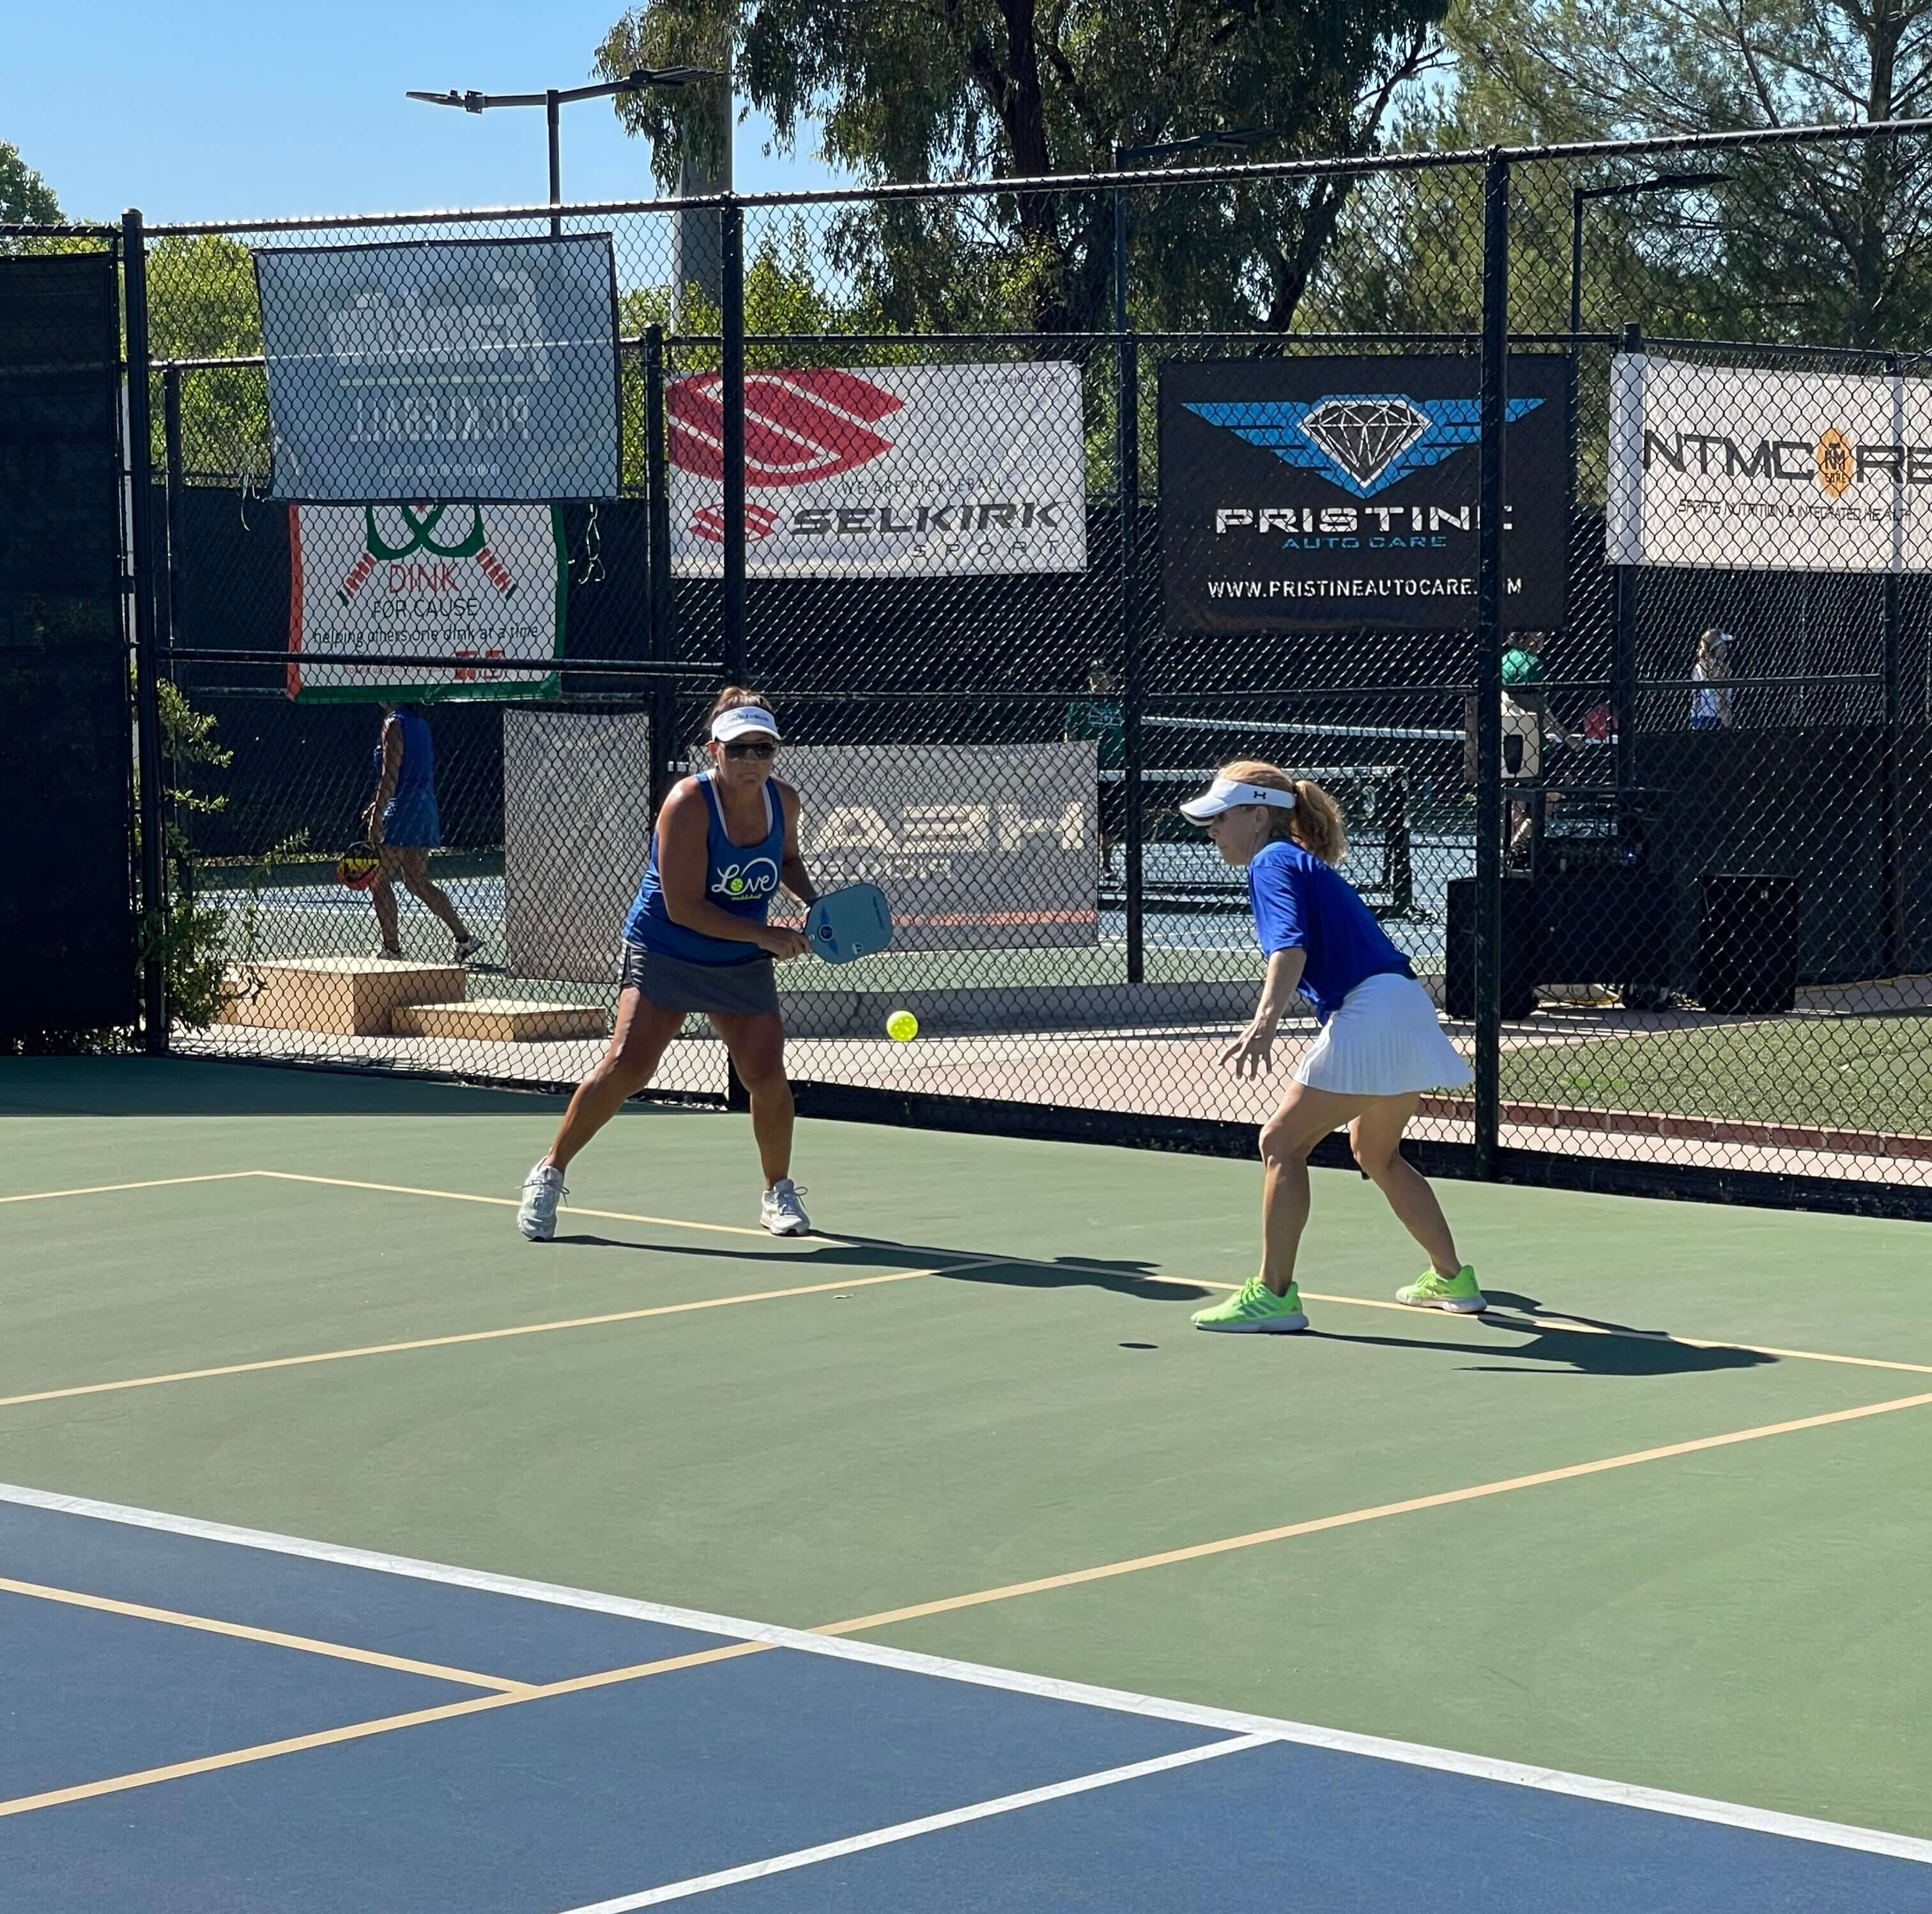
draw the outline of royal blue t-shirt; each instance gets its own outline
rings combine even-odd
[[[1264,956],[1297,947],[1306,953],[1298,990],[1312,1003],[1319,1022],[1325,1024],[1352,990],[1368,977],[1382,974],[1414,975],[1408,960],[1392,942],[1354,890],[1336,870],[1296,844],[1279,839],[1264,845],[1248,866],[1248,886],[1258,939]]]

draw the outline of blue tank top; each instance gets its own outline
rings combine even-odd
[[[709,808],[705,892],[708,902],[748,922],[763,923],[782,875],[785,830],[783,805],[770,780],[763,786],[769,826],[760,842],[748,847],[734,844],[729,838],[710,774],[705,772],[697,778]],[[756,945],[711,937],[674,922],[666,907],[659,874],[657,832],[653,830],[649,860],[623,931],[625,940],[650,952],[685,962],[722,966],[756,961],[765,955]]]
[[[401,728],[404,752],[394,794],[396,801],[434,799],[434,747],[430,728],[427,721],[415,712],[398,709],[393,716]],[[374,753],[374,769],[379,778],[382,769],[383,746],[380,736]]]

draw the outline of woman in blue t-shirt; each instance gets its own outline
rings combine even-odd
[[[772,772],[781,740],[777,722],[761,694],[736,686],[720,693],[707,719],[709,769],[675,785],[658,812],[646,870],[623,928],[616,1024],[605,1054],[575,1091],[551,1148],[526,1178],[518,1222],[530,1240],[550,1240],[568,1163],[628,1098],[649,1084],[668,1046],[692,1013],[708,1016],[746,1090],[765,1181],[759,1220],[774,1235],[804,1234],[811,1228],[790,1172],[794,1104],[784,1066],[784,1037],[772,963],[806,955],[811,946],[802,932],[766,922],[770,904],[781,884],[808,907],[818,896],[799,850],[799,795]]]
[[[1306,1328],[1294,1275],[1296,1252],[1310,1209],[1309,1156],[1324,1138],[1346,1124],[1355,1159],[1431,1260],[1422,1278],[1395,1292],[1402,1303],[1472,1314],[1486,1307],[1472,1269],[1462,1263],[1431,1186],[1400,1154],[1400,1139],[1425,1090],[1468,1084],[1472,1072],[1442,1033],[1433,1005],[1402,955],[1337,869],[1346,849],[1344,819],[1334,799],[1318,786],[1264,762],[1244,760],[1222,766],[1206,792],[1180,806],[1184,815],[1203,827],[1227,862],[1246,868],[1258,939],[1268,961],[1267,980],[1255,1018],[1223,1056],[1241,1076],[1270,1070],[1277,1024],[1295,991],[1312,1004],[1322,1029],[1294,1066],[1292,1086],[1260,1134],[1264,1174],[1262,1268],[1235,1297],[1194,1315],[1196,1326],[1211,1330],[1296,1332]]]

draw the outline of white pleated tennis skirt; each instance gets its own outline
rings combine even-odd
[[[1444,1034],[1433,1004],[1422,985],[1411,976],[1388,973],[1366,978],[1352,991],[1294,1067],[1294,1080],[1313,1088],[1346,1096],[1390,1096],[1468,1086],[1474,1079],[1469,1067]]]

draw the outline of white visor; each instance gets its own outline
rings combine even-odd
[[[756,704],[734,706],[719,714],[710,726],[711,739],[724,744],[748,733],[763,733],[778,741],[782,737],[776,720],[771,712]]]
[[[1180,814],[1195,824],[1202,824],[1229,810],[1245,805],[1258,804],[1292,810],[1296,801],[1293,793],[1269,786],[1234,781],[1216,776],[1205,793],[1180,805]]]

